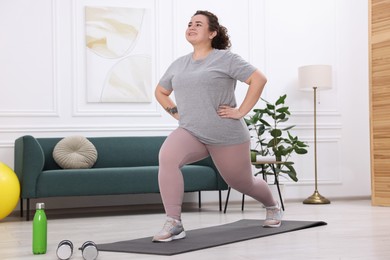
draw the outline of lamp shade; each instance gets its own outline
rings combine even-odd
[[[332,67],[329,65],[308,65],[306,66],[302,66],[298,68],[299,88],[302,90],[313,90],[313,87],[316,87],[318,89],[330,89],[332,86]]]

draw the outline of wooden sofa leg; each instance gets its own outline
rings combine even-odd
[[[30,200],[31,199],[27,198],[26,205],[26,221],[29,221],[30,209]]]
[[[222,192],[223,191],[219,190],[219,211],[222,211]]]
[[[198,191],[198,203],[200,209],[201,207],[201,191]]]
[[[20,198],[20,217],[23,218],[23,198]]]

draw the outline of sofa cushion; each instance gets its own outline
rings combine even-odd
[[[143,167],[121,167],[103,168],[81,169],[65,169],[43,171],[37,183],[38,187],[36,197],[66,196],[81,196],[104,195],[127,194],[159,193],[158,178],[158,166],[145,166]],[[216,190],[217,175],[211,167],[196,165],[186,165],[181,169],[184,180],[184,187],[186,192],[190,192],[202,190]]]
[[[76,135],[63,138],[58,142],[54,148],[53,153],[53,157],[55,161],[61,168],[68,169],[82,169],[91,168],[95,163],[97,159],[97,151],[95,147],[86,137]]]

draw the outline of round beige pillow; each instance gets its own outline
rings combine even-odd
[[[85,137],[75,135],[77,136],[72,136],[66,137],[57,143],[53,151],[53,157],[55,161],[61,168],[68,169],[80,169],[91,168],[95,163],[97,159],[97,151],[94,145]]]

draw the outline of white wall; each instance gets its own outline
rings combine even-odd
[[[151,8],[154,14],[153,29],[153,88],[169,64],[176,58],[191,51],[191,46],[185,41],[184,32],[191,15],[198,9],[210,10],[218,15],[221,23],[227,27],[233,44],[232,50],[251,62],[266,74],[269,80],[262,98],[272,101],[285,93],[293,114],[292,123],[297,124],[294,133],[311,145],[309,154],[295,159],[300,182],[294,183],[287,181],[286,199],[303,199],[311,195],[314,189],[313,124],[313,93],[299,91],[297,84],[297,68],[302,65],[317,64],[331,64],[334,70],[333,89],[319,93],[317,106],[318,172],[320,193],[330,199],[350,197],[369,197],[370,191],[368,73],[368,1],[358,0],[251,0],[234,1],[200,0],[196,1],[182,0],[41,0],[37,1],[16,0],[0,2],[0,89],[0,160],[13,168],[13,141],[20,136],[29,134],[39,137],[65,136],[73,134],[81,134],[86,136],[153,135],[167,135],[177,126],[176,122],[161,109],[155,100],[150,103],[88,103],[85,98],[85,64],[82,9],[87,5],[120,6],[145,5]],[[237,98],[241,101],[247,88],[240,83],[237,88]],[[214,193],[206,194],[204,200],[215,201],[218,196]],[[240,196],[236,193],[232,199],[240,200]],[[137,196],[137,202],[144,200]],[[197,197],[190,196],[189,201]]]

